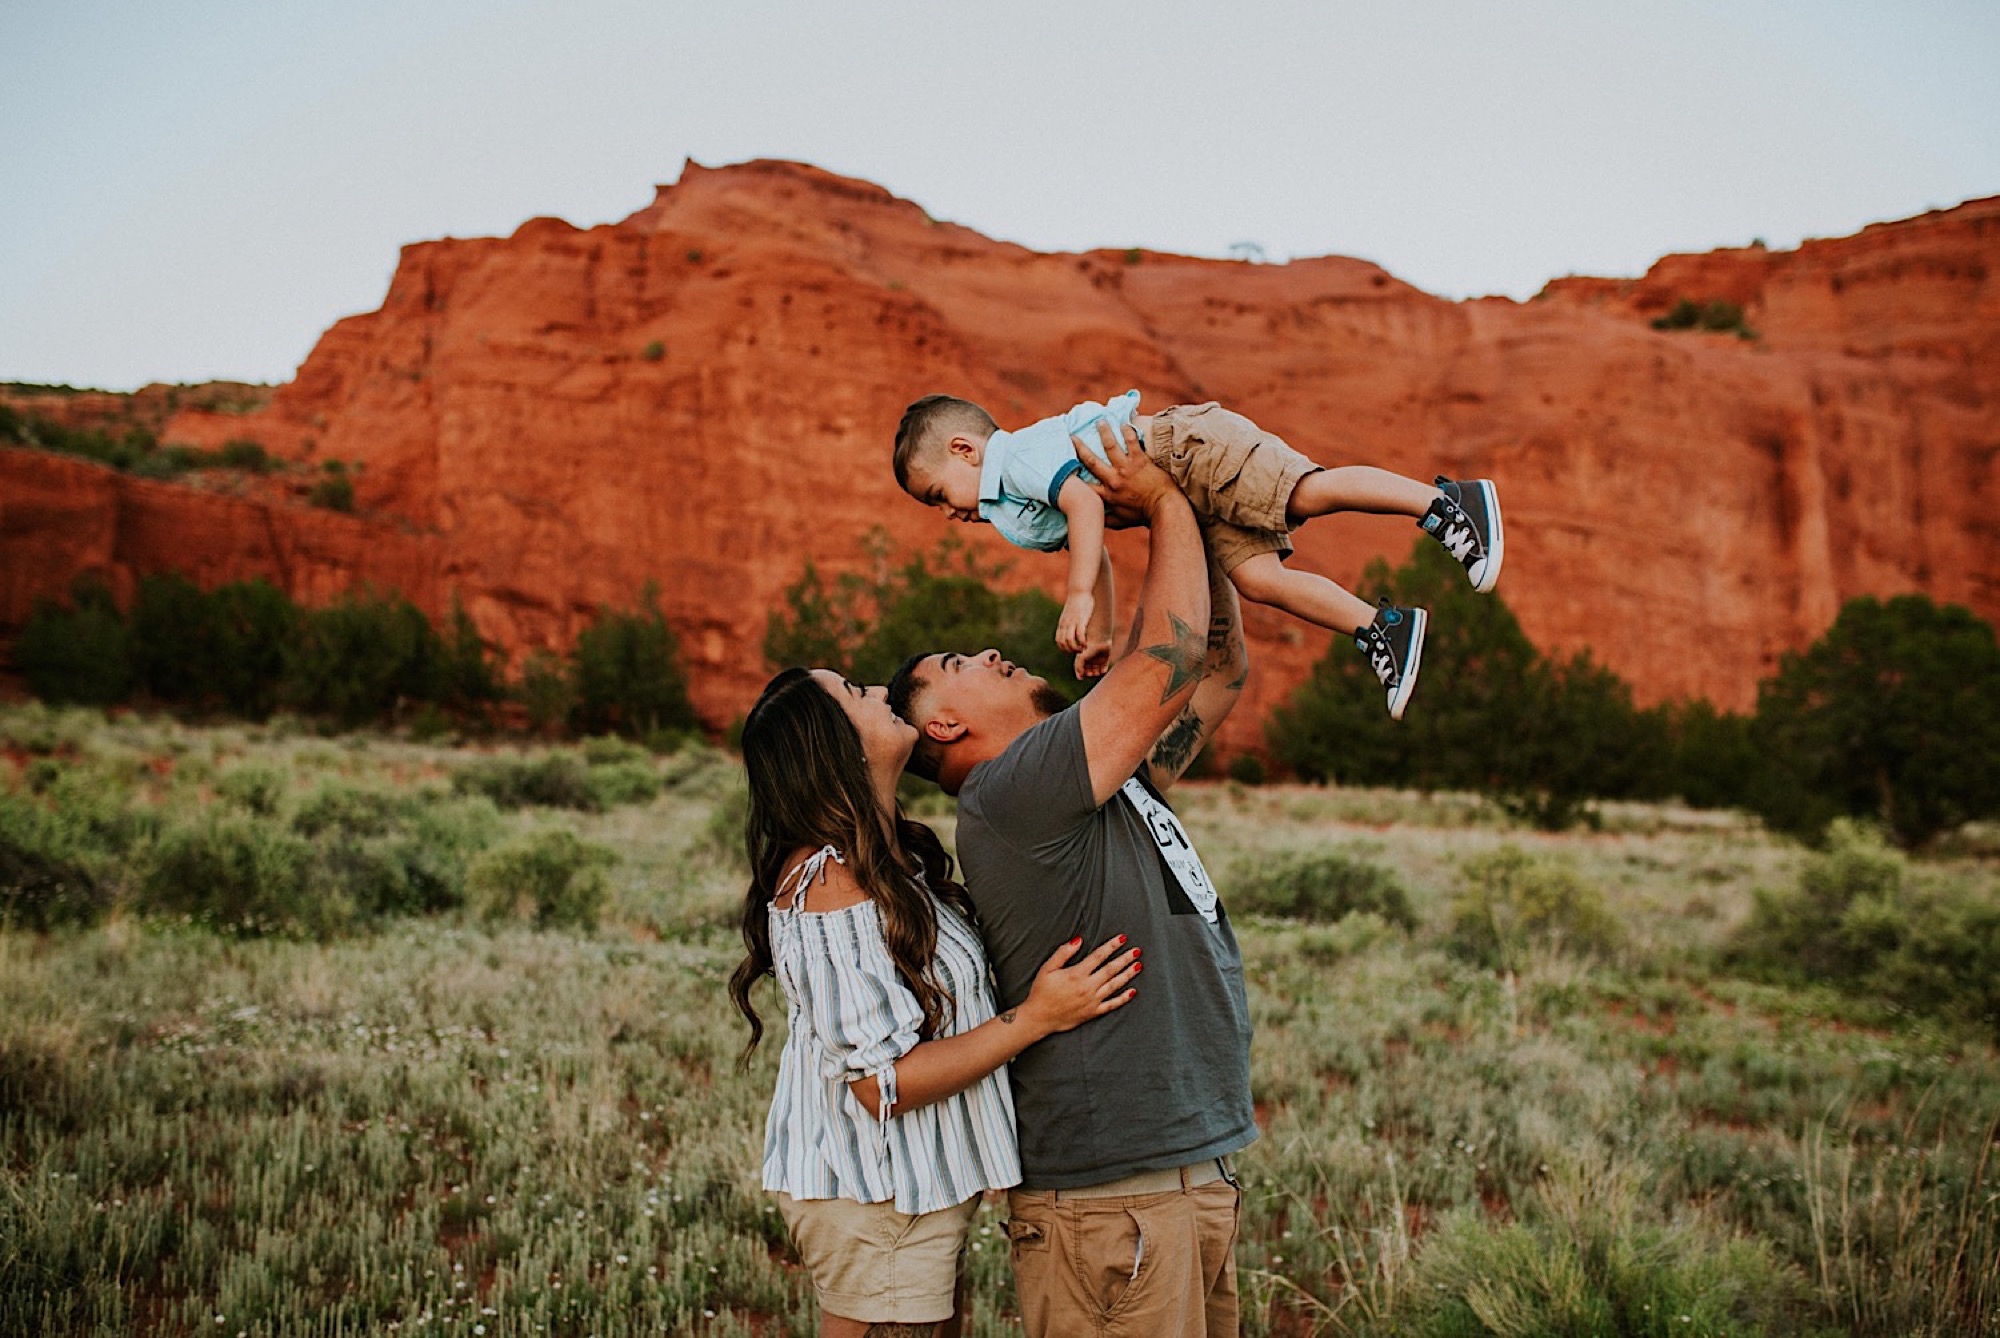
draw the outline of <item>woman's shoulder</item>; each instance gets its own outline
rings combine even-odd
[[[847,910],[871,900],[846,863],[842,852],[829,845],[817,847],[800,847],[789,857],[778,885],[779,893],[772,901],[773,909],[784,911],[796,909],[805,914],[823,914]]]

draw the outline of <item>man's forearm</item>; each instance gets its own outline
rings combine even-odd
[[[1193,762],[1238,701],[1248,678],[1248,654],[1242,631],[1239,601],[1233,586],[1219,569],[1209,566],[1210,612],[1202,682],[1154,745],[1147,759],[1154,786],[1164,789],[1172,785]]]
[[[1232,582],[1217,566],[1209,564],[1210,615],[1207,648],[1207,667],[1209,676],[1234,691],[1240,691],[1248,678],[1249,660],[1241,623],[1240,602]]]
[[[1162,704],[1200,680],[1207,671],[1206,629],[1211,611],[1207,566],[1198,526],[1192,511],[1178,489],[1165,490],[1148,508],[1149,543],[1148,566],[1133,624],[1132,649],[1167,665],[1169,672],[1160,697]]]
[[[1079,458],[1093,471],[1107,501],[1142,509],[1149,525],[1148,564],[1133,618],[1128,650],[1078,706],[1094,799],[1102,805],[1146,762],[1152,750],[1205,678],[1210,601],[1202,540],[1191,508],[1171,479],[1139,451],[1135,433],[1113,434],[1106,427],[1098,434],[1105,454],[1100,462],[1082,439],[1075,440]]]

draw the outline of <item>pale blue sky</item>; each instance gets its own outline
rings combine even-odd
[[[505,234],[536,214],[591,226],[639,209],[688,156],[706,164],[784,156],[871,180],[976,230],[1048,250],[1133,245],[1212,256],[1252,240],[1274,256],[1362,255],[1432,293],[1527,297],[1555,274],[1637,275],[1661,254],[1764,240],[1780,247],[2000,191],[2000,2],[1968,0],[1242,0],[1232,4],[1016,0],[1002,4],[755,0],[699,6],[668,0],[6,0],[0,13],[0,378],[129,388],[153,380],[287,379],[333,320],[380,305],[400,244],[439,236]]]

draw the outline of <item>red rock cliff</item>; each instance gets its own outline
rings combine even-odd
[[[1781,652],[1812,640],[1848,596],[1919,589],[2000,620],[2000,308],[2000,197],[1780,253],[1756,249],[1664,258],[1641,280],[1562,279],[1535,301],[1444,302],[1358,260],[1327,258],[1264,266],[1144,253],[1038,254],[935,219],[877,187],[786,162],[696,167],[628,220],[588,230],[538,218],[505,239],[443,240],[406,247],[382,309],[338,322],[269,405],[226,426],[295,459],[357,461],[360,520],[326,516],[280,498],[223,498],[18,452],[0,452],[0,620],[17,624],[35,593],[59,589],[84,565],[118,574],[188,566],[213,579],[262,572],[310,600],[359,578],[398,586],[435,610],[456,591],[485,633],[510,650],[567,643],[601,603],[630,603],[650,578],[683,642],[701,711],[717,725],[744,708],[761,682],[764,617],[807,558],[836,571],[859,561],[858,538],[879,523],[904,547],[930,547],[947,526],[896,491],[888,440],[907,401],[940,388],[981,400],[1008,426],[1136,385],[1148,406],[1212,397],[1252,416],[1319,460],[1499,479],[1511,535],[1503,594],[1544,648],[1590,648],[1649,700],[1696,693],[1742,709]],[[1254,688],[1223,741],[1254,746],[1260,720],[1329,645],[1328,634],[1253,608]],[[1407,521],[1334,516],[1302,529],[1297,560],[1350,582],[1372,555],[1402,559],[1414,535]],[[1654,331],[1648,320],[1682,297],[1738,301],[1759,337]],[[1058,589],[1062,559],[1018,554],[984,531],[973,537],[1025,579]],[[1135,590],[1144,537],[1114,540],[1124,590]],[[216,437],[213,417],[168,422],[166,440]]]

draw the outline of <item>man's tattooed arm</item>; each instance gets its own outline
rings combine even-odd
[[[1140,653],[1158,660],[1169,668],[1169,676],[1160,698],[1163,705],[1190,684],[1199,681],[1207,671],[1207,658],[1200,636],[1193,627],[1176,615],[1168,613],[1172,639],[1159,644],[1142,647]]]
[[[1149,756],[1152,777],[1156,786],[1178,778],[1193,761],[1203,741],[1202,721],[1192,702],[1176,716],[1174,721],[1160,738]]]
[[[1204,676],[1191,698],[1159,738],[1147,759],[1154,786],[1166,789],[1184,774],[1238,700],[1248,679],[1249,663],[1241,625],[1240,608],[1233,586],[1212,564],[1209,573],[1211,611],[1203,660]]]

